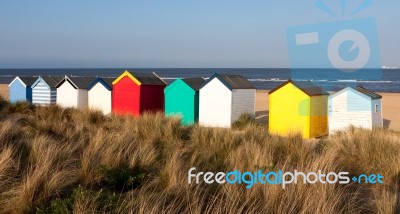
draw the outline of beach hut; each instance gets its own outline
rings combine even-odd
[[[35,82],[32,86],[32,102],[33,104],[42,105],[47,105],[54,104],[56,103],[57,95],[57,89],[56,87],[59,82],[63,80],[63,78],[61,77],[45,76],[40,76]]]
[[[276,88],[269,92],[269,132],[272,134],[278,134],[284,136],[296,133],[302,134],[303,138],[312,138],[324,136],[328,134],[328,117],[327,112],[328,96],[329,94],[320,87],[317,86],[310,82],[288,80]]]
[[[27,102],[32,103],[32,89],[31,87],[33,83],[37,80],[37,77],[23,77],[17,76],[9,85],[9,99],[10,103],[21,102]]]
[[[139,115],[144,112],[148,111],[153,112],[159,111],[164,112],[164,90],[167,84],[162,80],[154,73],[131,73],[128,71],[124,71],[118,78],[113,81],[112,102],[112,112],[116,114],[122,114]]]
[[[255,115],[255,99],[256,89],[247,79],[240,75],[213,74],[200,89],[199,93],[200,97],[199,100],[199,122],[201,125],[213,127],[224,127],[229,128],[242,114],[247,113],[253,116]]]
[[[57,104],[63,107],[85,108],[88,107],[88,93],[87,89],[90,85],[97,77],[71,77],[65,76],[65,78],[57,84]]]
[[[329,96],[328,106],[329,118],[329,132],[332,133],[345,129],[351,126],[364,128],[368,129],[372,129],[374,127],[383,127],[382,108],[382,101],[381,103],[382,96],[368,90],[361,86],[356,87],[348,87],[337,92]]]
[[[102,78],[98,77],[95,81],[92,82],[88,88],[88,100],[89,108],[100,110],[105,114],[110,114],[112,109],[112,82],[116,79],[114,78]]]
[[[172,83],[164,90],[165,96],[165,114],[168,116],[180,116],[183,124],[189,125],[198,122],[199,112],[199,89],[205,82],[204,78],[198,77],[196,78],[177,79]]]

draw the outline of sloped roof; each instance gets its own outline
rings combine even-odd
[[[197,77],[193,78],[186,78],[181,80],[183,81],[193,89],[193,90],[198,91],[199,91],[202,86],[206,81],[202,78],[200,77]]]
[[[19,75],[19,79],[28,87],[32,86],[34,84],[38,77],[20,77]]]
[[[289,80],[285,82],[276,88],[270,91],[269,94],[271,94],[278,90],[284,86],[290,83],[291,83],[294,85],[306,94],[310,96],[329,95],[329,93],[325,91],[320,87],[314,84],[310,81],[294,81],[289,79]]]
[[[58,83],[62,81],[63,79],[63,77],[57,76],[41,76],[41,77],[49,86],[50,87],[54,88],[55,87],[59,84]]]
[[[90,85],[92,82],[96,80],[96,77],[79,77],[75,76],[71,77],[66,76],[63,80],[58,83],[56,87],[58,87],[64,83],[66,81],[70,82],[74,87],[74,88],[81,89],[87,89]]]
[[[87,89],[90,84],[97,78],[95,77],[69,77],[69,81],[70,79],[76,87],[77,85],[77,88],[82,89]]]
[[[165,85],[167,84],[156,75],[157,74],[151,73],[139,73],[133,72],[135,73],[131,73],[141,84],[150,85]]]
[[[104,82],[105,83],[112,89],[113,87],[112,83],[115,79],[116,78],[108,77],[105,77],[101,78]]]
[[[368,90],[365,88],[361,86],[358,86],[354,88],[356,90],[361,93],[362,93],[367,96],[371,98],[372,100],[377,99],[381,99],[382,97],[382,96],[373,92]]]
[[[112,82],[116,79],[112,77],[97,77],[88,87],[87,89],[89,90],[95,86],[97,84],[95,83],[101,82],[104,86],[110,90],[112,90],[113,86]]]
[[[153,72],[154,73],[142,73],[134,72],[132,73],[126,70],[126,71],[122,73],[119,77],[114,80],[112,84],[115,84],[119,82],[122,78],[127,77],[128,77],[137,84],[140,85],[142,84],[147,85],[167,85],[166,82],[165,82]]]
[[[201,87],[201,88],[208,84],[210,82],[215,78],[219,79],[227,88],[231,90],[236,89],[255,89],[255,88],[250,81],[244,77],[240,75],[219,74],[218,74],[216,73],[207,80]]]

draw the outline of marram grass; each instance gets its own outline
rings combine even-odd
[[[64,109],[57,106],[35,107],[22,103],[11,105],[0,99],[0,212],[5,213],[203,213],[388,213],[400,213],[400,133],[388,130],[378,129],[370,131],[352,128],[325,139],[303,141],[300,136],[282,137],[269,135],[266,128],[245,116],[235,124],[233,129],[223,129],[195,126],[182,126],[177,118],[166,118],[161,114],[146,114],[140,117],[103,116],[100,112],[86,110]],[[250,171],[259,169],[313,171],[348,171],[352,173],[380,173],[385,177],[383,185],[352,184],[346,185],[291,185],[284,190],[279,186],[254,185],[249,191],[242,185],[188,185],[187,172],[192,167],[197,167],[199,171],[226,171],[236,169]]]

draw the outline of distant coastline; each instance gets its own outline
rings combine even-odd
[[[257,89],[268,90],[276,87],[291,77],[290,69],[286,68],[142,68],[132,69],[127,67],[127,70],[135,72],[155,72],[164,80],[169,83],[177,78],[184,77],[201,77],[206,78],[217,72],[218,73],[240,74],[246,77],[254,84]],[[332,78],[328,79],[318,79],[316,74],[308,79],[303,79],[306,81],[312,81],[330,91],[334,91],[339,90],[347,86],[361,85],[373,91],[382,92],[400,93],[400,69],[390,68],[382,68],[382,79],[375,81],[351,79]],[[9,84],[15,76],[34,76],[45,75],[62,76],[66,75],[81,76],[91,76],[112,77],[116,77],[125,69],[121,68],[101,68],[97,69],[93,68],[76,68],[68,69],[65,68],[61,69],[0,69],[0,84]],[[312,69],[316,71],[329,72],[329,69]]]

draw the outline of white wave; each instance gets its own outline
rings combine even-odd
[[[331,82],[350,82],[365,83],[389,83],[398,82],[400,81],[396,81],[382,80],[338,80],[334,81]]]
[[[400,82],[398,81],[364,81],[362,80],[357,82],[364,83],[387,83]]]
[[[351,79],[353,80],[336,80],[331,82],[358,82],[358,80]]]
[[[391,70],[395,70],[399,69],[399,67],[387,66],[383,65],[385,66],[382,66],[382,69]]]
[[[248,79],[249,81],[254,82],[283,82],[287,80],[283,80],[278,78],[272,78],[270,79]]]

